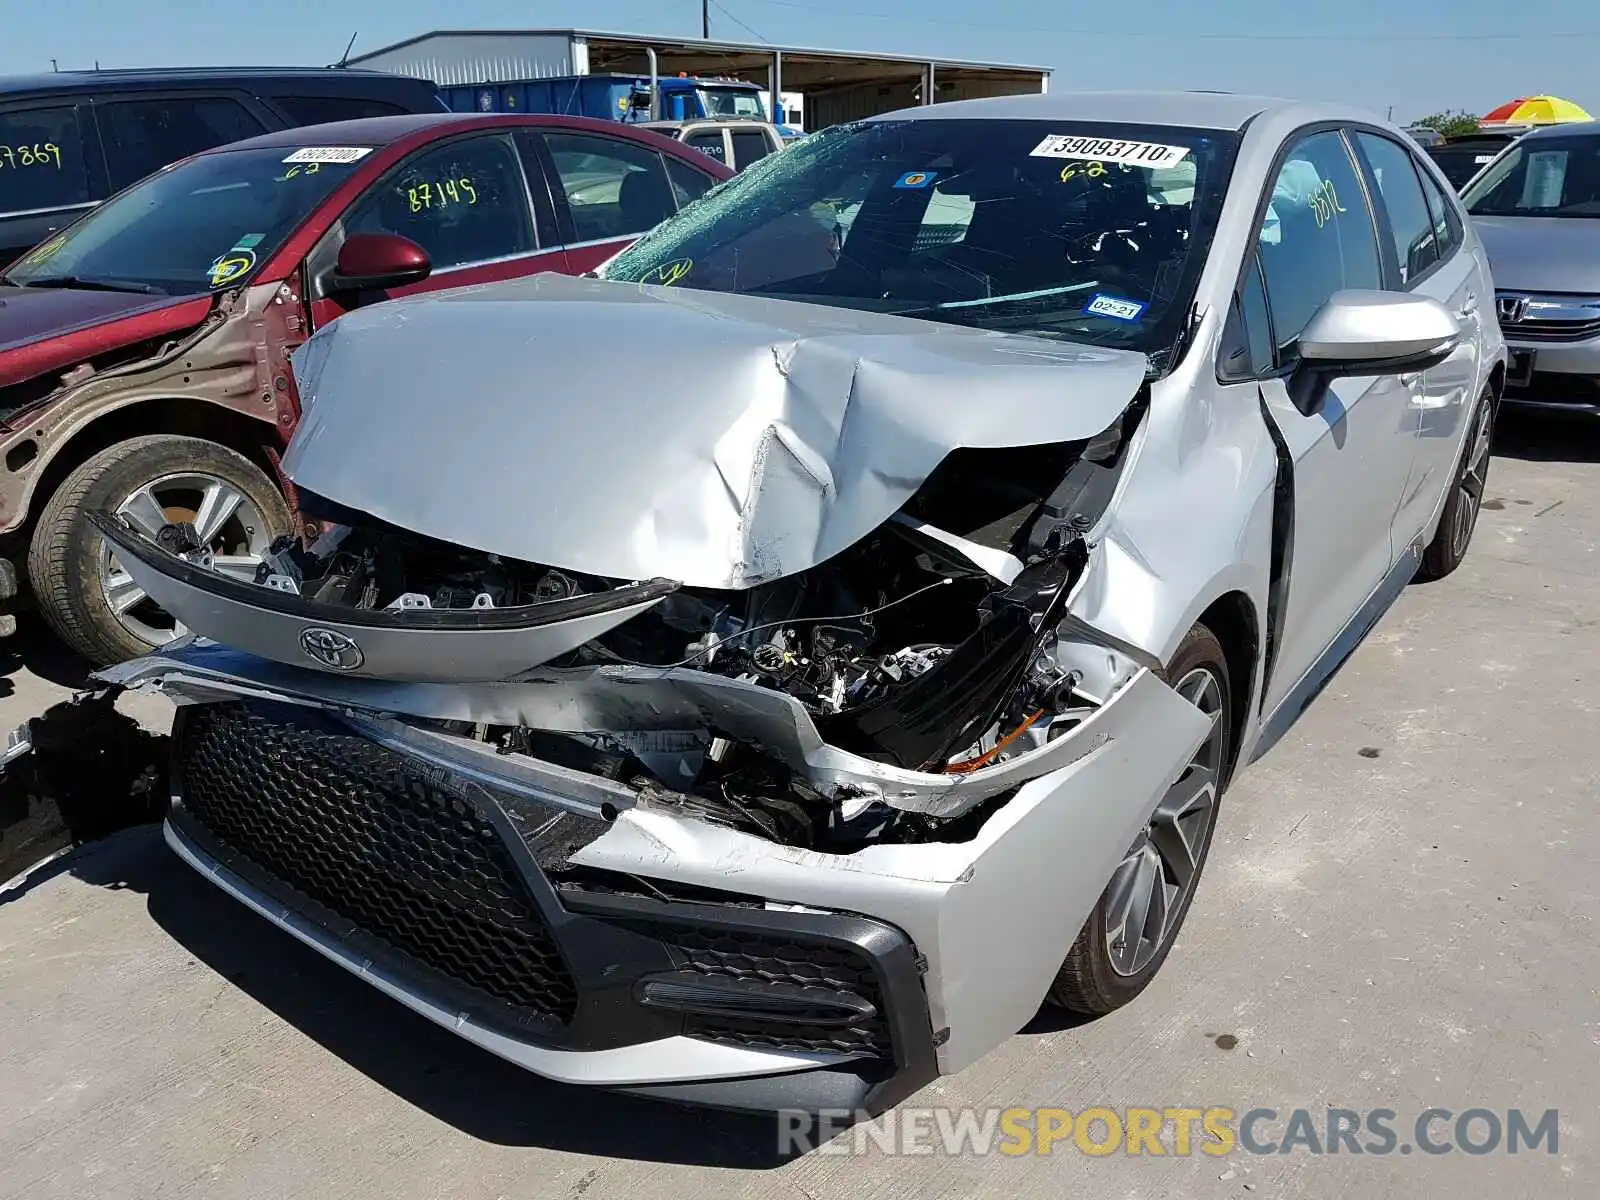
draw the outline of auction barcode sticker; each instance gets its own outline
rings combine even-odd
[[[1088,160],[1146,167],[1166,167],[1181,161],[1190,153],[1187,147],[1097,137],[1049,135],[1032,151],[1030,156],[1065,159]]]
[[[284,164],[307,163],[347,164],[355,162],[372,152],[370,147],[307,147],[295,151],[282,160]]]

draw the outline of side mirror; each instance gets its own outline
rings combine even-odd
[[[425,251],[413,242],[393,233],[352,234],[341,246],[335,268],[326,278],[325,289],[330,296],[352,297],[365,292],[381,291],[422,281],[431,274],[431,263]]]
[[[1445,361],[1459,345],[1462,333],[1456,318],[1440,302],[1424,296],[1373,290],[1344,290],[1336,293],[1315,313],[1295,344],[1299,365],[1290,382],[1290,393],[1298,409],[1309,416],[1319,408],[1329,385],[1336,378],[1421,371]]]

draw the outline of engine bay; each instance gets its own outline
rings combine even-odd
[[[1111,496],[1126,439],[1141,414],[1136,404],[1117,425],[1090,442],[954,452],[893,519],[825,563],[742,590],[679,588],[567,653],[538,665],[542,673],[603,668],[639,669],[653,674],[706,673],[783,694],[801,706],[827,746],[894,770],[965,781],[1048,744],[1090,717],[1104,697],[1103,679],[1088,684],[1058,636],[1069,595],[1089,559],[1085,533]],[[677,808],[787,844],[843,850],[880,841],[963,840],[1015,789],[970,787],[971,799],[934,814],[894,805],[846,782],[813,779],[748,736],[731,736],[711,715],[694,729],[562,728],[446,723],[438,731],[626,784],[644,804]],[[526,562],[431,539],[301,493],[301,514],[321,522],[316,538],[281,537],[257,569],[255,584],[327,608],[396,614],[522,609],[606,593],[633,584]],[[168,525],[157,541],[195,567],[210,566],[186,525]]]

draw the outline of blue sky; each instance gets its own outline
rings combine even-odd
[[[1162,86],[1249,91],[1359,103],[1404,121],[1441,108],[1485,109],[1514,96],[1544,92],[1567,96],[1600,115],[1600,10],[1589,0],[1544,0],[1536,6],[1496,0],[1348,0],[1323,6],[1248,0],[1222,0],[1207,17],[1192,0],[1146,0],[1141,4],[1063,4],[1049,0],[721,0],[712,7],[713,37],[1022,62],[1054,67],[1053,89]],[[484,28],[570,27],[694,36],[700,28],[700,0],[434,0],[60,0],[25,7],[17,0],[0,45],[0,73],[49,70],[51,57],[68,67],[325,63],[336,59],[353,31],[358,32],[357,53],[437,27]]]

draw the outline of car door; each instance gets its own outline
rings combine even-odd
[[[728,148],[726,130],[719,127],[695,129],[682,138],[683,144],[715,160],[736,170]]]
[[[676,213],[678,204],[676,191],[659,152],[638,142],[596,133],[549,131],[529,136],[541,149],[571,271],[576,274],[594,269],[657,224]]]
[[[1426,532],[1453,469],[1460,435],[1475,396],[1479,372],[1478,301],[1482,287],[1475,261],[1460,251],[1459,225],[1454,237],[1444,213],[1431,206],[1423,188],[1427,170],[1401,142],[1376,130],[1359,130],[1353,138],[1375,201],[1388,288],[1434,298],[1455,314],[1465,334],[1448,360],[1431,369],[1401,375],[1416,411],[1418,443],[1412,469],[1395,521],[1395,543],[1401,548]]]
[[[567,272],[567,257],[558,244],[548,196],[539,196],[544,180],[535,173],[533,189],[512,136],[504,131],[438,139],[408,155],[355,199],[308,256],[306,269],[314,327],[319,327],[346,311],[339,300],[327,294],[323,284],[346,237],[355,234],[390,233],[409,238],[427,252],[433,269],[427,279],[388,293],[398,296],[513,278],[545,271]]]
[[[1281,157],[1245,276],[1258,269],[1264,310],[1270,313],[1276,372],[1260,384],[1261,399],[1292,463],[1293,533],[1285,569],[1281,627],[1264,699],[1268,712],[1330,655],[1331,648],[1388,576],[1397,556],[1391,531],[1412,465],[1417,417],[1409,389],[1397,377],[1357,377],[1335,380],[1318,410],[1303,414],[1291,399],[1287,381],[1296,368],[1296,340],[1319,308],[1339,289],[1381,289],[1383,274],[1376,224],[1352,151],[1340,129],[1323,129],[1298,136]]]
[[[775,150],[765,131],[759,127],[755,129],[730,131],[733,155],[733,168],[737,171],[743,171]]]
[[[1439,248],[1440,266],[1435,274],[1421,281],[1419,289],[1439,300],[1455,316],[1462,330],[1461,342],[1449,360],[1425,373],[1428,400],[1422,414],[1414,479],[1419,528],[1431,519],[1454,477],[1463,439],[1491,364],[1482,360],[1483,330],[1487,306],[1493,303],[1494,287],[1481,261],[1466,247],[1465,218],[1456,199],[1445,190],[1426,166],[1418,163],[1418,171],[1434,227],[1434,240]]]
[[[70,98],[58,97],[0,105],[0,268],[92,208],[107,195],[98,146],[83,107]]]

